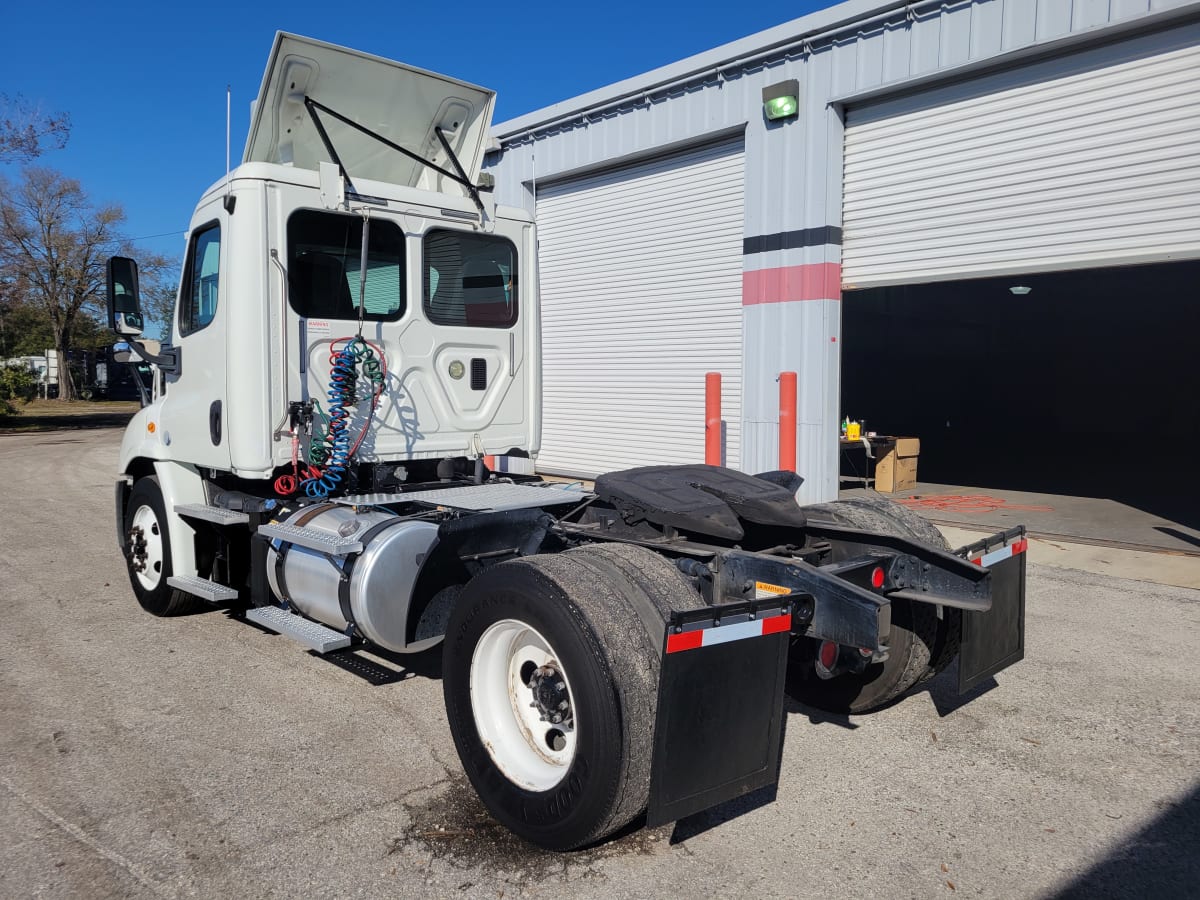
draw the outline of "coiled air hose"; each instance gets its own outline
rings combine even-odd
[[[333,341],[330,346],[330,379],[327,393],[328,407],[322,414],[326,424],[322,436],[314,439],[310,448],[310,461],[315,468],[310,470],[309,476],[298,481],[298,488],[310,497],[322,499],[337,490],[353,457],[367,434],[386,381],[386,362],[382,351],[360,336],[346,337]],[[371,404],[366,421],[352,446],[350,435],[350,419],[352,411],[362,400],[357,393],[360,380],[369,383]]]

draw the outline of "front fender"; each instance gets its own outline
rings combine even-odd
[[[170,448],[163,440],[163,431],[160,426],[160,414],[163,402],[160,400],[139,410],[128,423],[122,439],[118,460],[118,475],[130,475],[134,461],[140,458],[151,460],[164,460],[170,458]]]

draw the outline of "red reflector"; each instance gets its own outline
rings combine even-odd
[[[823,641],[820,646],[819,655],[821,664],[827,669],[832,670],[837,661],[838,653],[838,645],[831,641]]]
[[[765,635],[782,632],[789,630],[791,625],[791,618],[790,614],[783,614],[762,620],[762,634]]]
[[[698,648],[703,645],[703,630],[698,629],[693,631],[677,633],[668,635],[666,650],[667,654]]]
[[[1015,542],[1012,546],[1013,553],[1018,554],[1027,551],[1028,545],[1028,539],[1022,539]]]
[[[877,589],[882,587],[884,583],[884,570],[880,567],[876,567],[871,574],[871,583],[873,587]]]

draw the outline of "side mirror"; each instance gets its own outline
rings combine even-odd
[[[136,357],[129,343],[121,341],[114,344],[112,348],[112,357],[114,362],[122,364],[126,364],[135,361]]]
[[[143,332],[144,322],[140,307],[137,266],[133,259],[117,256],[109,259],[107,266],[107,302],[110,328],[117,334],[135,336],[139,335]]]

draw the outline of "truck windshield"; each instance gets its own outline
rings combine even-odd
[[[424,272],[423,287],[425,312],[430,321],[440,325],[504,328],[512,327],[518,319],[517,258],[514,245],[506,239],[494,236],[437,229],[426,233],[424,240]]]
[[[289,303],[300,316],[350,320],[358,319],[361,249],[363,222],[361,216],[300,209],[289,217],[287,228]],[[402,317],[406,307],[404,292],[404,238],[401,229],[394,222],[373,218],[370,227],[363,318],[374,321],[393,321]]]

